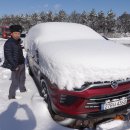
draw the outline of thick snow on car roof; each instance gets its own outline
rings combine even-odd
[[[31,28],[30,32],[34,32],[29,36],[34,38],[33,39],[37,38],[38,36],[38,39],[45,42],[50,41],[70,40],[75,39],[102,39],[102,37],[97,33],[90,28],[84,25],[73,23],[56,22],[50,22],[46,23],[42,23],[37,25],[32,28]]]
[[[40,24],[33,27],[29,32],[25,40],[28,46],[27,49],[30,49],[32,54],[35,55],[35,51],[33,50],[38,50],[39,54],[39,59],[40,63],[39,64],[44,74],[50,79],[52,83],[56,83],[61,89],[65,87],[71,91],[74,87],[80,88],[85,82],[108,81],[123,79],[130,77],[130,49],[122,45],[118,45],[110,41],[105,40],[105,39],[93,30],[88,27],[82,25],[69,23],[46,23],[44,24]],[[71,34],[71,38],[63,35]],[[62,35],[55,33],[60,30]],[[78,34],[75,34],[75,30],[78,30]],[[62,32],[63,30],[67,31],[63,34]],[[53,30],[54,28],[58,28],[58,30]],[[48,34],[50,30],[50,35]]]

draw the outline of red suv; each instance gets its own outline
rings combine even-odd
[[[71,127],[79,128],[81,125],[85,127],[92,127],[98,122],[113,118],[117,115],[124,114],[130,106],[130,70],[130,63],[129,59],[130,53],[129,48],[122,45],[117,45],[117,44],[105,39],[93,30],[86,26],[78,24],[70,23],[63,23],[53,22],[51,23],[42,23],[35,26],[31,28],[25,40],[25,47],[27,51],[27,56],[29,69],[29,73],[33,76],[38,86],[41,96],[43,96],[48,104],[49,111],[54,119],[55,120],[64,125]],[[69,118],[73,119],[67,124],[62,121]]]
[[[10,33],[9,26],[0,26],[0,34],[2,38],[8,39],[10,37]]]

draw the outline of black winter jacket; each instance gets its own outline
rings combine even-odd
[[[4,47],[4,56],[5,60],[3,64],[3,67],[8,68],[12,71],[16,71],[15,70],[18,66],[19,65],[24,64],[24,58],[22,49],[21,45],[20,40],[16,40],[11,37],[12,38],[10,38],[5,42]]]

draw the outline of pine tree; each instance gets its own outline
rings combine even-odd
[[[79,18],[80,20],[80,14],[75,11],[73,11],[69,17],[69,20],[67,21],[74,23],[80,23]]]
[[[115,19],[116,16],[111,9],[107,14],[106,19],[107,32],[110,33],[114,32],[116,28],[116,17]]]
[[[100,11],[98,14],[97,19],[97,24],[98,22],[97,26],[97,30],[99,33],[103,33],[106,32],[106,18],[104,13],[102,12],[104,11]]]
[[[88,26],[95,30],[97,30],[97,15],[94,9],[91,9],[93,10],[89,13],[88,20]]]
[[[130,32],[130,14],[129,14],[126,12],[125,12],[120,16],[118,18],[118,30],[122,31],[120,32],[126,32],[124,33]]]
[[[67,13],[66,15],[65,11],[61,10],[60,12],[59,10],[58,17],[58,21],[61,22],[66,22],[67,20]]]
[[[79,20],[81,24],[88,25],[88,13],[84,11],[82,11],[84,12],[80,14],[80,20]]]

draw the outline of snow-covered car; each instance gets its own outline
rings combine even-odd
[[[48,23],[43,23],[36,25],[30,29],[27,36],[24,41],[28,59],[29,65],[29,70],[30,74],[34,76],[40,88],[40,92],[43,97],[47,100],[49,111],[54,115],[59,115],[63,117],[71,118],[83,121],[87,121],[92,124],[96,123],[99,121],[115,117],[116,115],[125,113],[130,106],[130,51],[127,47],[122,45],[118,45],[111,41],[107,40],[90,28],[84,25],[74,23],[54,22],[50,22]]]

